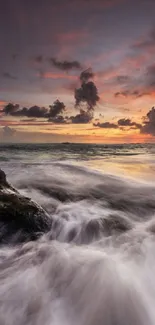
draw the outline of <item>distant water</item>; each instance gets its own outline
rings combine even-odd
[[[0,145],[0,167],[6,172],[8,180],[22,193],[36,200],[51,216],[53,223],[51,231],[35,242],[30,242],[19,246],[7,245],[0,248],[0,324],[11,325],[143,325],[155,325],[155,319],[155,203],[155,145],[151,144],[143,145],[138,144],[118,145],[62,144],[26,144],[14,145]]]

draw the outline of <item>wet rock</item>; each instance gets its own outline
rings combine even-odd
[[[47,232],[51,229],[52,221],[50,217],[43,208],[42,208],[36,203],[29,198],[23,196],[7,182],[6,176],[4,172],[0,169],[0,243],[21,242],[25,241],[34,240],[38,238],[41,234]]]
[[[102,238],[103,236],[106,237],[114,235],[118,236],[119,235],[126,232],[131,230],[132,228],[132,223],[124,217],[119,216],[114,214],[115,215],[110,215],[106,217],[101,218],[88,221],[83,228],[82,235],[82,240],[86,241],[88,243]]]

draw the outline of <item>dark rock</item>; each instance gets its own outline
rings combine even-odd
[[[7,184],[8,185],[6,180],[6,176],[4,172],[4,170],[3,172],[0,168],[0,186],[5,186]]]
[[[113,214],[115,215],[110,215],[106,217],[91,220],[87,222],[83,226],[82,232],[81,235],[82,241],[86,242],[84,243],[89,243],[96,240],[100,239],[103,237],[108,237],[114,235],[118,236],[119,235],[128,231],[132,229],[132,223],[123,217]]]
[[[7,182],[5,173],[0,169],[0,243],[20,242],[37,239],[42,233],[48,232],[51,228],[52,220],[48,214],[36,203],[29,198],[23,196]]]

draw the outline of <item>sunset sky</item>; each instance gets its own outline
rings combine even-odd
[[[105,143],[134,142],[153,142],[155,138],[155,110],[153,109],[155,97],[155,0],[149,0],[1,0],[0,23],[0,141],[29,142],[101,142]],[[88,107],[88,100],[81,102],[76,106],[75,90],[83,86],[93,85],[100,99],[96,99],[93,105]],[[65,109],[49,114],[50,107],[57,99],[65,105]],[[87,69],[90,73],[90,78],[83,82],[80,78],[82,72]],[[17,105],[8,110],[4,107],[9,103]],[[43,106],[48,110],[43,114]],[[94,94],[90,93],[91,101]],[[24,112],[23,107],[28,108]],[[31,109],[34,105],[36,109]]]

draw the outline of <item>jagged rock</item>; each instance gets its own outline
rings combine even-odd
[[[29,240],[33,240],[37,239],[40,234],[47,232],[51,229],[52,220],[48,214],[36,203],[29,198],[23,196],[7,182],[6,176],[4,172],[0,169],[0,243],[16,242],[15,243]]]

